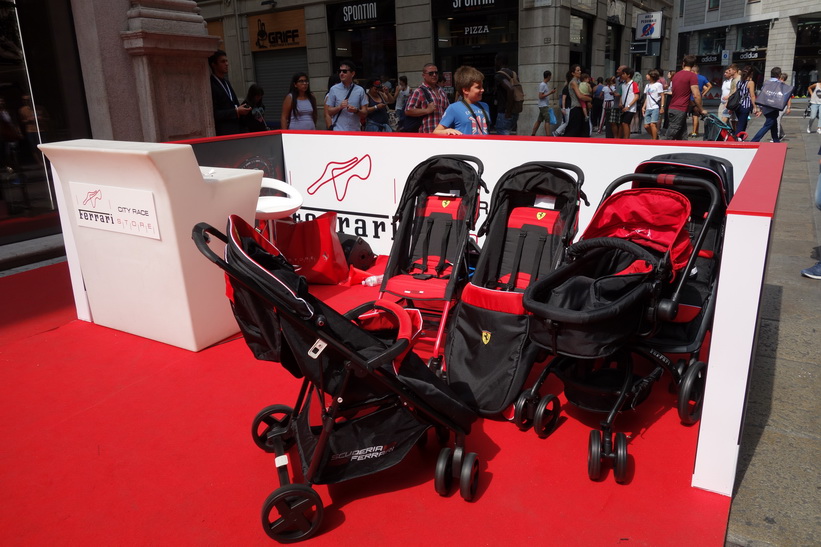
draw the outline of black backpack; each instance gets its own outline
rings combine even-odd
[[[400,131],[403,132],[414,133],[418,133],[420,128],[421,128],[424,116],[410,116],[406,113],[405,113]],[[425,88],[420,86],[420,89],[424,95],[426,100],[429,104],[433,102],[433,99]]]

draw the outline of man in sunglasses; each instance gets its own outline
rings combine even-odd
[[[423,81],[421,85],[413,91],[405,106],[405,124],[402,130],[407,132],[432,133],[440,123],[443,114],[449,105],[448,99],[444,91],[439,86],[439,72],[435,64],[429,63],[422,68]],[[421,124],[418,122],[421,117]]]
[[[339,69],[340,83],[333,85],[326,96],[325,105],[326,111],[330,115],[332,122],[330,129],[337,131],[361,131],[361,116],[366,116],[368,102],[363,88],[354,83],[355,71],[355,65],[350,61],[340,62]]]

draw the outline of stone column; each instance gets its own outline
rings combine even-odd
[[[210,92],[210,70],[206,59],[218,48],[218,37],[207,35],[205,23],[194,0],[131,0],[131,6],[127,13],[127,30],[120,33],[122,45],[131,57],[139,108],[139,117],[144,142],[172,141],[215,135]]]

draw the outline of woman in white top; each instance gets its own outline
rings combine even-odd
[[[601,133],[605,131],[606,124],[610,122],[609,121],[614,104],[615,81],[613,77],[608,77],[602,90],[603,94],[603,102],[602,115],[600,120],[597,120],[597,133]]]
[[[309,77],[303,71],[293,75],[289,90],[284,100],[280,122],[282,129],[303,130],[314,130],[316,126],[317,113],[316,100],[310,89]]]
[[[642,112],[644,119],[644,125],[645,129],[651,136],[652,140],[658,140],[658,126],[660,115],[663,110],[662,100],[663,86],[659,81],[660,75],[658,71],[654,69],[649,71],[646,77],[649,83],[644,88],[645,99],[642,108]]]

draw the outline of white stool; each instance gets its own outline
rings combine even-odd
[[[270,178],[262,178],[261,189],[273,189],[285,195],[259,195],[256,210],[256,218],[260,224],[260,228],[264,236],[273,241],[275,237],[273,221],[279,219],[287,218],[297,211],[303,204],[303,198],[300,192],[290,185],[283,181]],[[262,223],[266,223],[267,235],[263,229]]]

